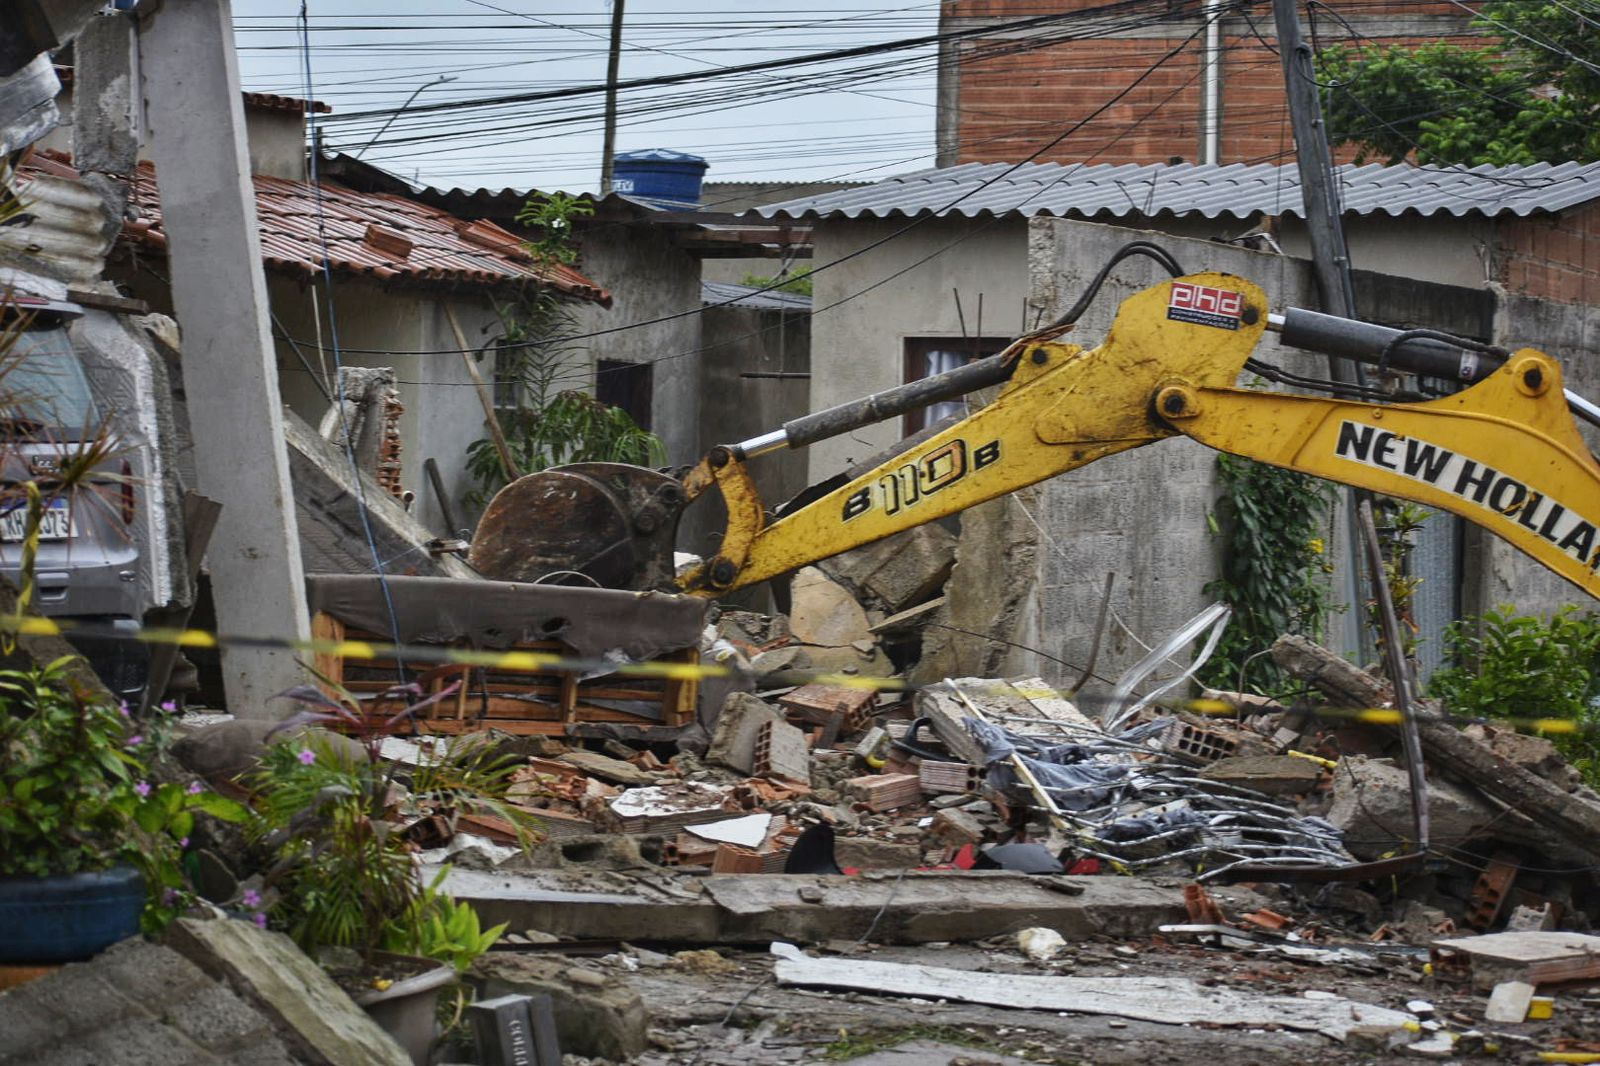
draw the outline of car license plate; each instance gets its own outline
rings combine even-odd
[[[69,539],[75,535],[75,527],[71,519],[69,507],[67,501],[58,501],[50,505],[41,516],[40,540],[60,540]],[[19,542],[23,540],[26,530],[28,508],[18,505],[0,514],[0,542]]]

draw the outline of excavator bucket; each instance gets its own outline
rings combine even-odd
[[[497,580],[582,585],[641,590],[675,590],[673,556],[679,520],[688,498],[681,482],[669,475],[647,468],[615,463],[579,463],[528,474],[505,487],[491,500],[473,537],[467,561],[487,578]]]

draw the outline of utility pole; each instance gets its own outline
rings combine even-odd
[[[1355,318],[1355,301],[1348,254],[1332,174],[1331,160],[1317,87],[1312,51],[1304,41],[1294,0],[1272,0],[1303,197],[1303,211],[1311,244],[1316,278],[1324,312]],[[1349,381],[1350,365],[1342,360],[1334,360],[1336,380]]]
[[[166,0],[139,21],[138,45],[148,144],[160,191],[175,310],[183,331],[182,370],[200,491],[223,505],[208,556],[219,628],[231,634],[296,639],[309,637],[304,579],[268,309],[229,0]],[[290,650],[227,648],[221,655],[228,710],[242,718],[277,718],[289,710],[269,703],[270,697],[308,679]]]
[[[603,198],[612,192],[612,184],[617,118],[617,99],[624,12],[624,0],[612,0],[612,17],[609,46],[605,103],[605,117],[599,197]]]

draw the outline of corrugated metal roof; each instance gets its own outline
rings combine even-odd
[[[256,175],[254,181],[263,260],[270,266],[312,275],[321,272],[323,231],[327,239],[329,263],[336,270],[388,280],[485,285],[538,281],[580,298],[609,304],[610,294],[575,269],[559,264],[536,267],[515,235],[488,220],[462,220],[437,207],[394,195],[359,192],[332,181],[322,181],[320,195],[312,184]],[[130,200],[142,217],[124,227],[124,235],[158,249],[166,246],[154,169],[142,162],[133,178]]]
[[[707,305],[724,305],[743,308],[797,312],[809,312],[812,306],[812,300],[810,296],[779,291],[760,292],[758,287],[740,284],[707,280],[702,280],[702,304]]]
[[[1294,165],[1247,164],[1117,165],[976,163],[916,172],[866,186],[771,204],[755,210],[765,218],[911,217],[930,213],[974,217],[1014,214],[1094,218],[1186,216],[1251,218],[1260,214],[1301,215],[1301,193],[1297,169]],[[1556,212],[1600,198],[1600,163],[1494,167],[1340,166],[1339,183],[1345,211],[1352,214],[1493,216]]]

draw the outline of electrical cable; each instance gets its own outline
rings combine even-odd
[[[398,646],[402,643],[399,619],[380,551],[372,527],[369,507],[346,413],[342,354],[339,342],[327,228],[318,163],[320,152],[314,150],[310,153],[309,174],[316,214],[318,238],[322,252],[321,268],[326,299],[329,334],[336,375],[334,404],[338,415],[343,446],[352,472],[352,483],[363,535],[371,555],[389,618],[393,642]],[[307,99],[314,99],[312,72],[309,44],[308,23],[305,31],[306,49],[303,54]],[[406,681],[404,656],[396,653],[396,676],[401,683]],[[300,0],[300,18],[305,23],[309,0]],[[311,111],[306,114],[313,127],[312,133],[315,144],[315,120]]]

